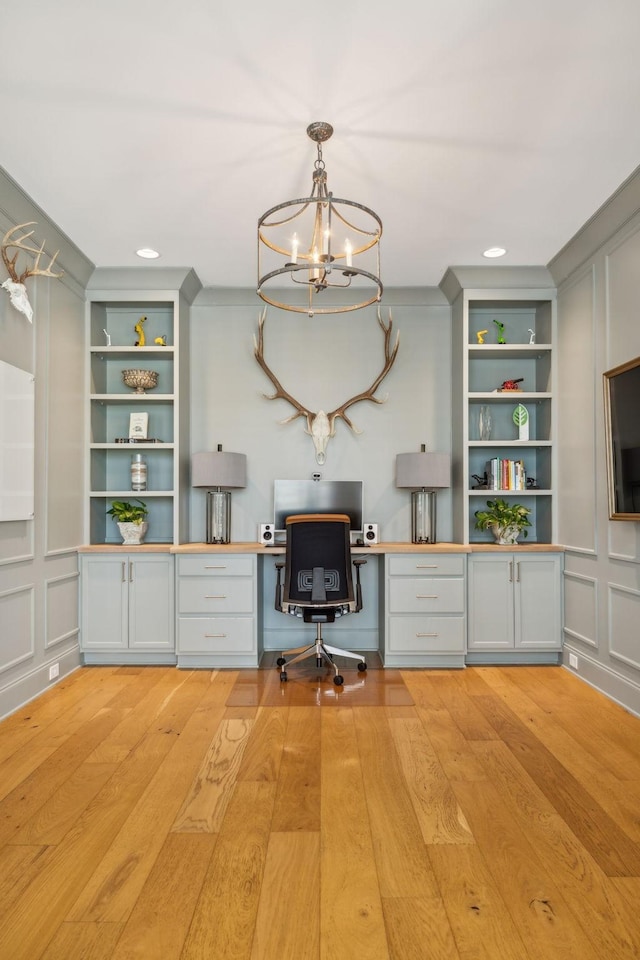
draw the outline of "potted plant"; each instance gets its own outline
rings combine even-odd
[[[138,545],[142,543],[148,527],[147,521],[148,509],[144,502],[138,499],[134,502],[114,500],[107,514],[112,516],[117,523],[125,545]]]
[[[517,503],[509,503],[503,499],[487,500],[487,509],[475,511],[476,522],[475,527],[480,530],[491,530],[495,538],[496,543],[512,545],[516,543],[521,531],[526,538],[528,534],[527,527],[531,526],[528,516],[531,512],[529,508]]]

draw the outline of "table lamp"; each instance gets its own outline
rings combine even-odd
[[[223,452],[222,445],[218,444],[217,452],[200,452],[192,455],[192,486],[208,488],[206,511],[206,543],[229,543],[231,524],[231,496],[229,488],[244,488],[246,484],[246,455],[237,453]]]
[[[396,456],[396,486],[400,488],[411,488],[411,538],[413,543],[436,543],[436,489],[451,487],[451,462],[449,454],[427,453],[423,443],[419,453],[400,454]]]

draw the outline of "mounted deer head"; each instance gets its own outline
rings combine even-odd
[[[295,412],[280,423],[289,423],[301,417],[306,417],[306,432],[311,436],[314,444],[316,462],[320,465],[324,464],[326,459],[326,449],[329,439],[335,435],[335,421],[340,418],[357,434],[361,433],[346,414],[347,409],[357,403],[366,400],[378,404],[385,403],[387,396],[378,398],[373,395],[393,365],[399,348],[399,333],[392,348],[391,343],[392,317],[389,311],[389,323],[385,324],[378,309],[378,322],[384,333],[384,352],[385,362],[381,371],[368,389],[353,396],[339,407],[328,413],[320,410],[316,413],[306,408],[284,389],[266,363],[264,356],[264,325],[266,318],[266,307],[259,318],[258,336],[254,340],[254,354],[257,361],[272,383],[276,392],[272,395],[263,395],[268,399],[284,399],[294,407]]]
[[[2,258],[10,277],[0,284],[9,294],[12,305],[26,316],[28,320],[32,322],[33,313],[24,282],[27,277],[39,275],[57,278],[62,277],[62,272],[54,273],[52,269],[59,251],[52,256],[48,267],[40,268],[40,261],[44,251],[44,240],[40,247],[33,246],[27,242],[35,231],[31,230],[14,240],[14,234],[30,226],[36,226],[35,222],[29,222],[12,227],[4,236],[1,245]],[[28,267],[20,275],[17,270],[17,258],[21,251],[27,252],[35,257],[32,267]],[[15,254],[11,258],[7,252],[11,249],[16,249]]]

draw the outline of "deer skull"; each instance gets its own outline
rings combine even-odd
[[[34,233],[33,229],[14,240],[14,234],[18,231],[23,230],[27,227],[35,225],[32,221],[12,227],[5,235],[2,241],[1,250],[2,258],[9,274],[9,278],[0,284],[9,294],[11,304],[32,322],[33,313],[24,282],[27,277],[39,275],[59,278],[63,273],[54,273],[52,269],[58,253],[57,251],[51,259],[48,267],[44,268],[40,267],[40,260],[44,252],[44,241],[40,247],[34,246],[27,242]],[[20,275],[17,270],[17,257],[22,250],[34,256],[34,262],[32,268],[26,268]],[[11,258],[8,252],[12,247],[17,251]]]
[[[329,441],[335,434],[335,423],[338,418],[342,418],[352,431],[357,434],[362,433],[354,425],[345,412],[348,408],[358,402],[366,400],[380,404],[386,402],[387,396],[380,398],[374,396],[376,390],[393,365],[399,348],[399,333],[392,348],[391,343],[392,319],[389,313],[389,323],[385,324],[378,309],[378,322],[384,333],[384,348],[385,362],[381,371],[368,389],[352,397],[336,409],[327,413],[320,409],[317,413],[306,408],[284,389],[279,381],[267,365],[264,356],[264,325],[266,318],[266,308],[259,317],[258,336],[254,340],[254,354],[257,361],[276,389],[273,395],[264,395],[268,399],[284,399],[294,407],[294,414],[280,422],[288,423],[302,417],[306,419],[306,433],[311,436],[315,450],[315,457],[317,465],[323,465],[326,460],[326,449]]]

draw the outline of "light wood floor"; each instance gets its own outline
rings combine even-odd
[[[560,668],[469,668],[463,671],[346,670],[343,690],[308,663],[281,685],[277,669],[181,672],[173,668],[84,668],[0,724],[0,960],[355,960],[612,960],[640,957],[640,722]]]

